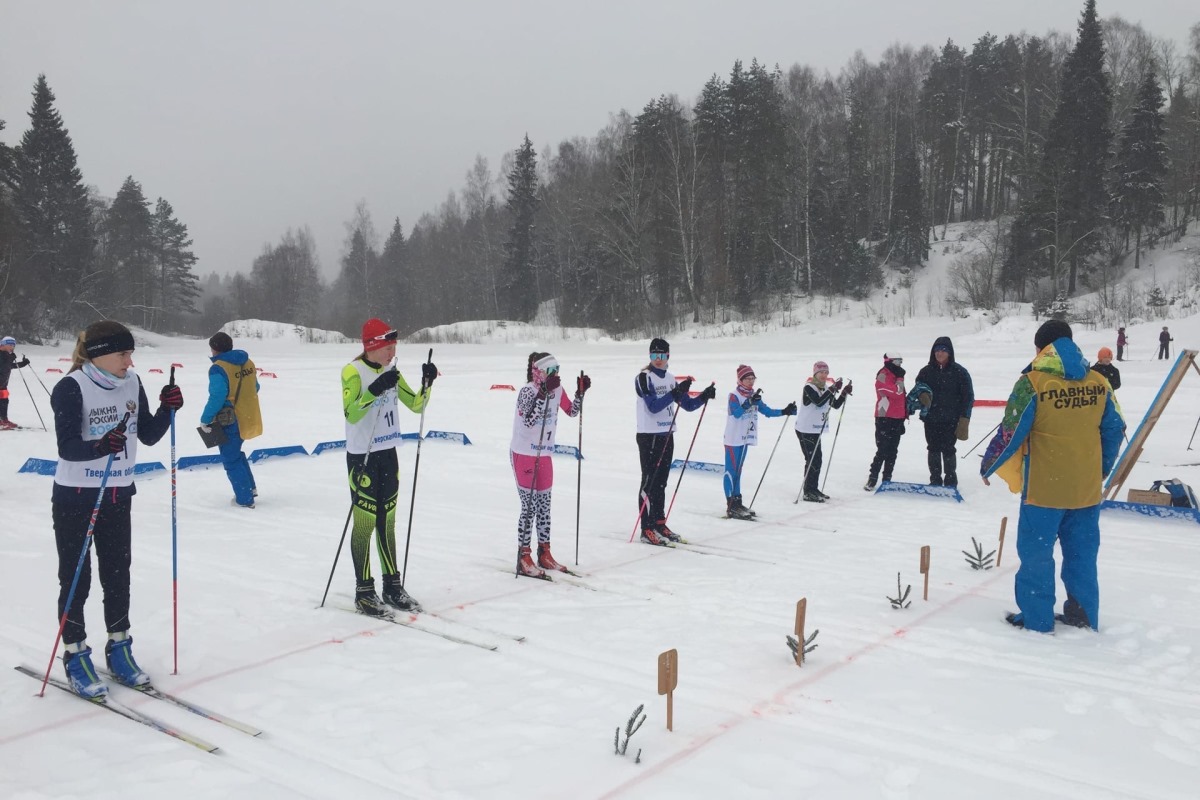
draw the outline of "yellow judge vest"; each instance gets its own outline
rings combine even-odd
[[[1027,375],[1036,393],[1036,414],[1024,449],[1027,467],[1025,502],[1035,506],[1064,509],[1086,508],[1100,503],[1103,482],[1100,426],[1106,407],[1110,389],[1106,379],[1090,369],[1082,380],[1068,380],[1062,376],[1032,369]]]
[[[233,408],[237,419],[240,437],[244,440],[252,439],[262,434],[262,422],[257,389],[257,370],[252,360],[248,359],[243,365],[237,365],[221,360],[215,362],[225,373],[229,386],[226,400]]]

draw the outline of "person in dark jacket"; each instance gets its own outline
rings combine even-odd
[[[7,335],[0,342],[0,429],[11,429],[19,426],[10,422],[7,415],[9,402],[8,382],[12,369],[19,369],[28,366],[29,362],[27,357],[17,360],[14,351],[16,344],[16,338]]]
[[[949,337],[938,337],[931,350],[929,363],[918,372],[917,382],[926,384],[932,391],[932,402],[924,419],[930,475],[930,485],[955,487],[958,483],[956,468],[956,440],[966,440],[969,435],[969,421],[974,401],[973,386],[969,372],[956,361],[952,342]]]
[[[1105,377],[1109,382],[1113,390],[1119,389],[1121,385],[1120,370],[1112,364],[1113,356],[1111,349],[1103,347],[1098,350],[1097,361],[1090,368]]]
[[[1170,355],[1170,344],[1173,340],[1170,334],[1167,326],[1163,326],[1162,330],[1159,335],[1159,341],[1160,345],[1158,353],[1158,360],[1169,359]]]
[[[1128,343],[1127,335],[1124,327],[1119,327],[1117,333],[1117,350],[1116,361],[1124,361],[1124,351]]]

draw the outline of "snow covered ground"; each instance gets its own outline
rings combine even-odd
[[[568,376],[585,368],[594,380],[583,420],[582,494],[576,495],[576,461],[556,457],[554,550],[561,561],[575,563],[575,502],[581,502],[579,568],[591,589],[512,577],[518,502],[506,455],[515,395],[491,384],[520,384],[531,342],[433,346],[440,371],[425,428],[465,432],[472,446],[430,439],[423,444],[407,584],[446,630],[499,646],[492,652],[348,613],[353,583],[348,552],[341,555],[328,609],[316,610],[347,513],[344,460],[340,452],[257,464],[258,509],[235,509],[221,469],[179,472],[179,675],[172,675],[170,481],[163,472],[137,483],[132,620],[138,658],[162,688],[266,730],[257,740],[128,691],[118,699],[221,745],[211,756],[53,690],[38,699],[32,679],[0,669],[0,794],[7,798],[310,797],[525,798],[530,797],[1193,798],[1200,773],[1200,529],[1111,511],[1102,517],[1100,633],[1066,629],[1048,637],[1012,629],[1002,621],[1012,601],[1017,498],[977,480],[978,452],[961,462],[963,502],[865,493],[861,488],[872,453],[872,379],[884,350],[900,350],[914,376],[936,335],[950,334],[981,398],[1002,400],[1032,353],[1033,319],[1011,317],[995,327],[919,318],[886,331],[843,320],[732,339],[672,338],[672,369],[729,392],[737,363],[753,365],[768,403],[779,406],[797,397],[814,359],[856,383],[836,442],[826,433],[829,504],[793,504],[804,466],[794,434],[786,430],[755,505],[760,522],[724,521],[721,476],[688,471],[670,519],[674,529],[708,549],[705,554],[630,544],[638,479],[631,381],[646,359],[646,342],[536,342],[558,355]],[[54,458],[53,433],[0,433],[0,664],[45,666],[54,636],[56,583],[49,501],[51,478],[16,473],[27,457]],[[337,374],[357,346],[265,339],[245,342],[260,368],[266,432],[254,448],[343,439]],[[152,396],[173,361],[188,402],[178,420],[178,455],[196,455],[207,362],[204,342],[140,335],[136,364]],[[1126,486],[1177,476],[1199,487],[1199,452],[1185,449],[1200,406],[1200,377],[1188,375]],[[1122,366],[1121,401],[1132,431],[1168,369],[1142,352]],[[796,668],[783,642],[802,596],[820,648]],[[673,733],[665,729],[665,698],[656,695],[656,657],[671,647],[680,653]],[[972,572],[961,555],[973,536],[992,549],[1004,514],[1011,519],[1001,568]],[[36,426],[23,375],[49,424],[47,395],[27,370],[12,375],[12,419]],[[901,444],[897,480],[925,479],[923,432],[913,423]],[[719,462],[723,406],[713,405],[699,430],[692,459]],[[768,420],[747,465],[743,488],[749,500],[784,421]],[[613,732],[644,702],[648,719],[623,758],[613,754]],[[416,446],[401,447],[400,541],[404,536]],[[19,347],[50,386],[60,348]],[[1200,318],[1171,321],[1178,346],[1200,345]],[[104,642],[99,588],[87,604],[93,648]],[[917,598],[905,612],[889,607],[898,570]],[[429,345],[403,345],[398,364],[411,380]],[[1000,409],[976,409],[969,445],[999,422]],[[920,600],[919,548],[933,548],[929,601]],[[682,458],[701,415],[682,413],[675,451]],[[1078,333],[1086,354],[1112,343],[1110,333]],[[1130,329],[1134,341],[1149,342],[1160,326],[1150,322]],[[563,420],[559,443],[577,445],[578,425]],[[167,438],[141,459],[170,461]]]

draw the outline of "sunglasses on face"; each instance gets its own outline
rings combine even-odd
[[[393,329],[383,334],[378,335],[372,338],[372,341],[376,342],[389,341],[396,341],[398,338],[398,331]]]
[[[545,375],[553,375],[559,373],[560,367],[559,365],[554,365],[549,367],[545,371]]]
[[[670,356],[669,357],[669,353],[651,353],[652,360],[668,360]]]

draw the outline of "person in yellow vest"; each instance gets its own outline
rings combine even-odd
[[[210,338],[211,360],[208,399],[201,416],[201,424],[205,426],[221,425],[227,441],[219,446],[223,465],[234,492],[233,505],[253,509],[258,492],[248,460],[242,450],[243,441],[257,437],[262,434],[262,420],[258,396],[259,388],[256,367],[244,350],[235,350],[230,335],[219,331]]]
[[[1034,342],[1038,353],[1011,390],[1001,425],[984,454],[981,470],[984,484],[993,473],[1000,476],[1014,493],[1021,493],[1017,546],[1020,565],[1014,582],[1019,612],[1006,615],[1009,624],[1037,632],[1052,633],[1056,620],[1072,626],[1098,628],[1099,591],[1096,565],[1100,540],[1099,521],[1102,482],[1115,463],[1126,426],[1107,379],[1092,370],[1073,340],[1070,326],[1062,320],[1049,320],[1038,329]],[[1056,616],[1054,542],[1059,541],[1064,559],[1061,574],[1067,595],[1062,614]]]

